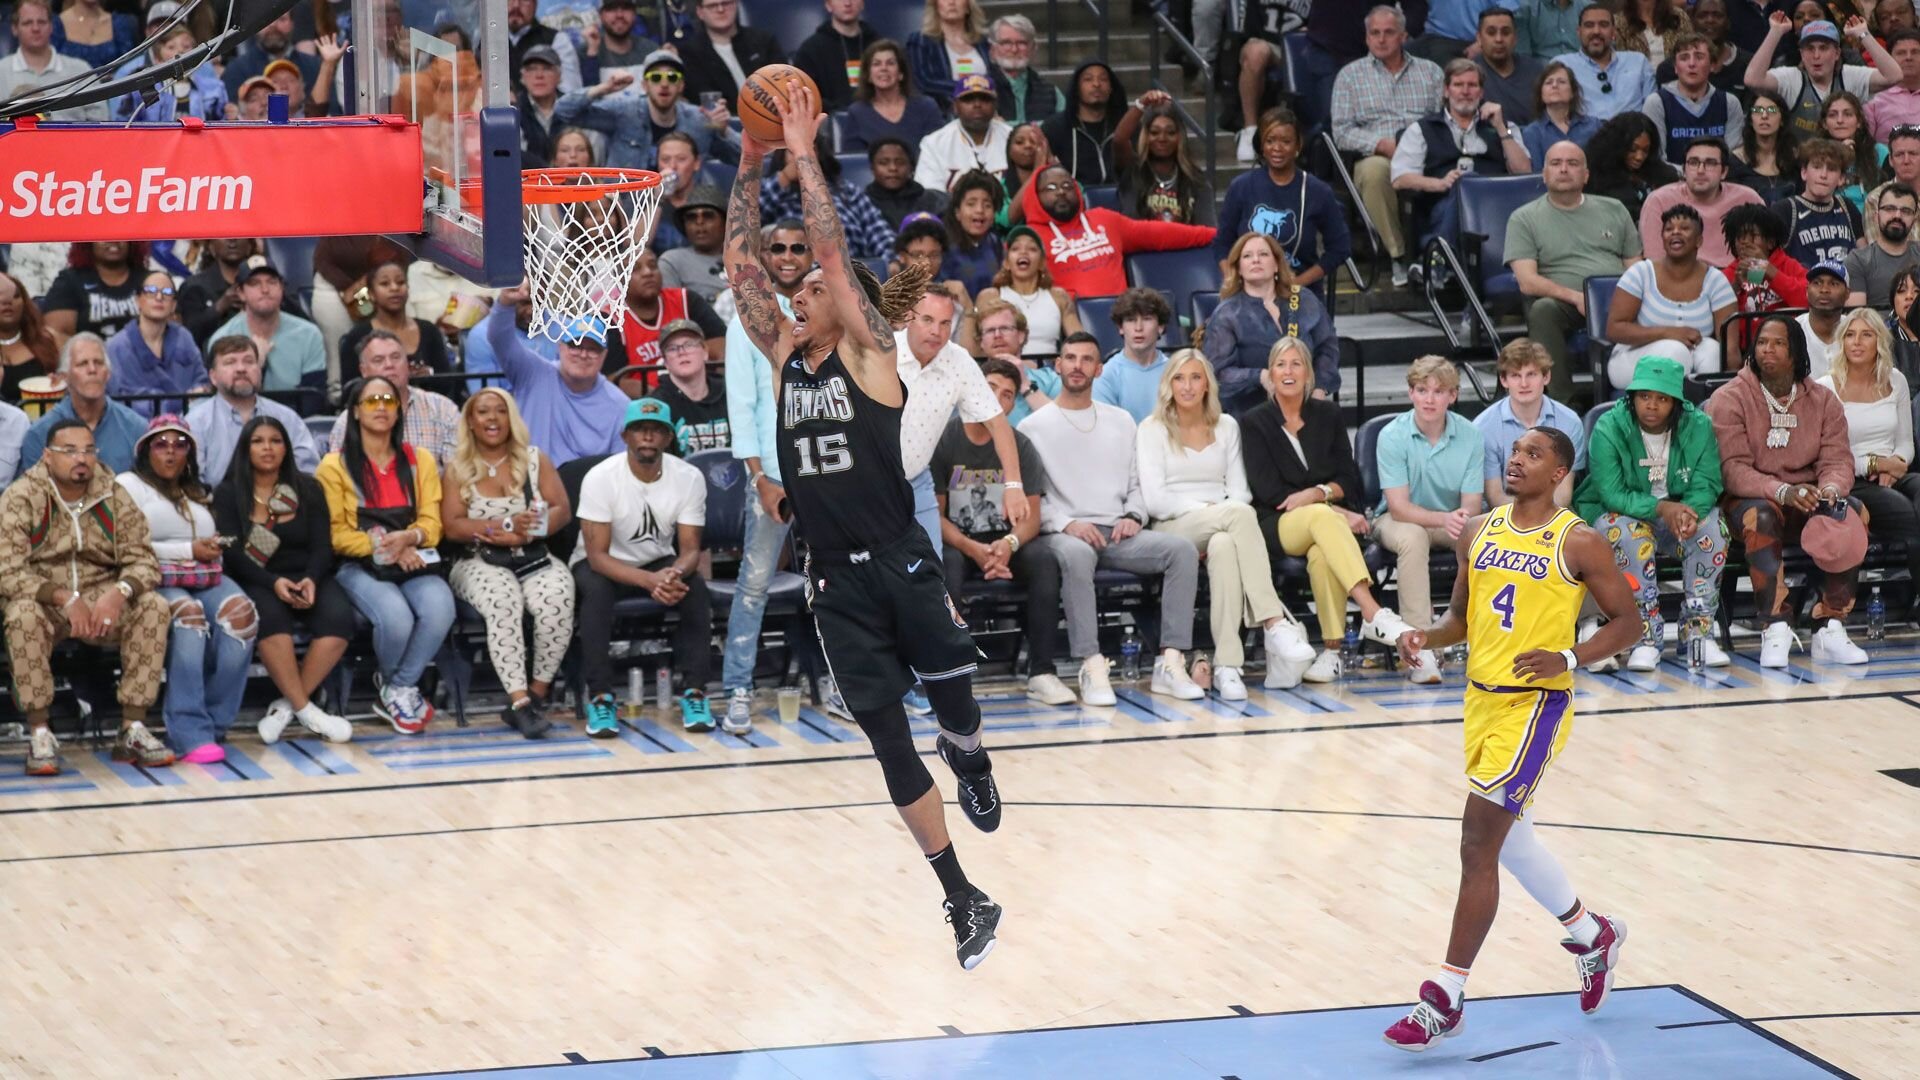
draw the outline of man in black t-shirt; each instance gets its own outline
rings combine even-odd
[[[731,444],[726,395],[724,381],[708,370],[705,332],[694,319],[682,318],[669,323],[661,332],[662,359],[667,375],[656,388],[652,396],[667,402],[678,421],[678,451],[683,456],[702,450],[729,448]]]

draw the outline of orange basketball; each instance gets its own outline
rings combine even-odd
[[[816,102],[820,101],[819,88],[812,78],[798,68],[781,62],[760,67],[748,77],[738,96],[738,113],[745,131],[763,144],[775,148],[783,146],[783,131],[779,109],[786,99],[788,85],[795,80],[812,90]]]

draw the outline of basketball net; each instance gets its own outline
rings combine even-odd
[[[533,310],[529,332],[558,342],[566,329],[588,316],[607,320],[610,329],[617,325],[616,315],[624,306],[628,282],[640,254],[651,237],[663,194],[660,175],[650,170],[595,168],[529,170],[523,174],[523,202],[525,266]]]

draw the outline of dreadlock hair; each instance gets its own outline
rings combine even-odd
[[[922,264],[904,259],[901,268],[890,275],[883,284],[866,264],[856,259],[851,261],[854,278],[862,288],[868,300],[889,324],[897,327],[903,324],[907,316],[927,292],[932,272]]]
[[[1787,226],[1766,206],[1759,203],[1730,208],[1722,218],[1723,235],[1729,252],[1734,251],[1742,235],[1751,230],[1756,231],[1771,253],[1784,245],[1787,238]]]

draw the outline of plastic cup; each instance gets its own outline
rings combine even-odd
[[[796,686],[783,686],[777,690],[778,715],[782,723],[791,724],[797,722],[801,703],[801,690]]]

